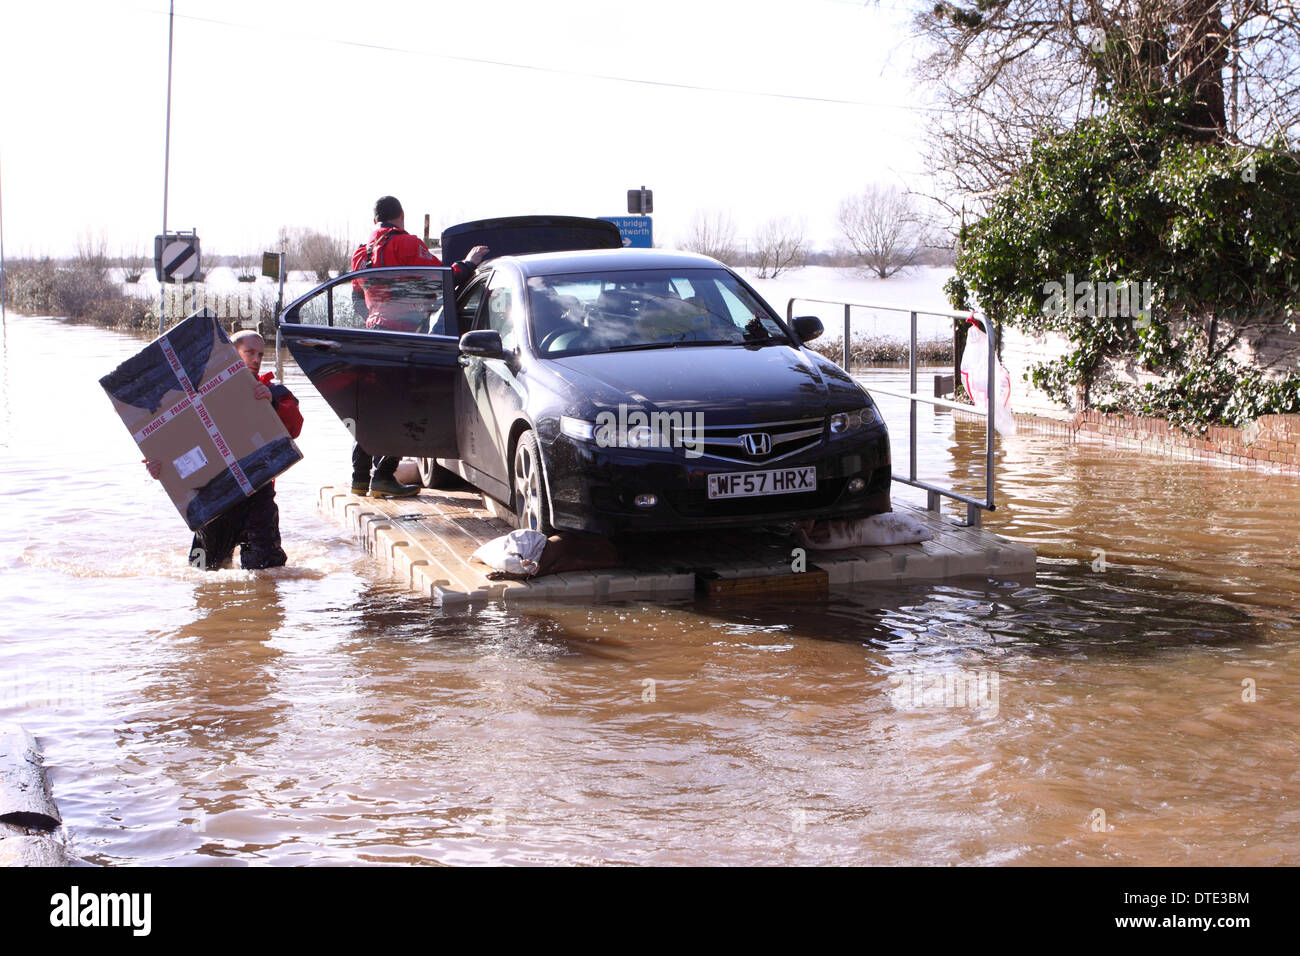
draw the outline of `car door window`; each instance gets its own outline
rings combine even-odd
[[[406,270],[390,268],[364,271],[349,279],[333,280],[331,285],[314,290],[308,297],[293,304],[295,324],[337,328],[416,332],[428,331],[429,316],[440,310],[446,282],[445,269],[436,271],[430,268]]]
[[[290,303],[279,317],[279,330],[295,361],[338,417],[349,425],[357,442],[382,454],[459,458],[456,427],[455,390],[462,377],[458,341],[454,335],[420,334],[432,311],[453,296],[454,276],[449,267],[387,267],[351,273],[328,281]]]
[[[516,313],[516,306],[518,299],[508,281],[501,281],[492,288],[488,294],[487,305],[479,317],[477,328],[495,330],[500,334],[504,350],[508,352],[514,351],[519,344],[518,330],[519,324]]]
[[[463,290],[457,301],[457,309],[459,321],[459,328],[466,331],[477,328],[476,319],[487,285],[487,278],[478,278]]]

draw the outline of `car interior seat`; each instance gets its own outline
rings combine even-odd
[[[534,340],[542,351],[554,350],[554,343],[562,334],[580,328],[567,315],[569,310],[559,296],[550,291],[544,292],[533,291],[530,295]]]

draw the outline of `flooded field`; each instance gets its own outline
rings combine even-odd
[[[1030,433],[1000,443],[997,510],[985,525],[1039,551],[1037,583],[986,581],[840,592],[827,602],[627,604],[442,613],[383,578],[347,535],[314,510],[318,486],[347,480],[349,435],[291,364],[286,379],[304,405],[303,461],[276,482],[288,569],[199,573],[184,563],[190,537],[165,495],[151,480],[96,380],[143,343],[108,331],[10,315],[0,359],[0,440],[6,465],[0,495],[0,720],[18,720],[42,739],[73,850],[99,864],[512,863],[1300,864],[1300,479],[1180,461]],[[978,489],[982,427],[921,410],[923,476]],[[882,400],[900,461],[906,450],[905,406]]]

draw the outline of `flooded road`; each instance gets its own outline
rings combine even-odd
[[[287,381],[304,405],[303,461],[276,482],[289,569],[202,574],[184,563],[190,536],[164,494],[151,480],[96,380],[143,343],[108,331],[11,315],[0,359],[0,439],[5,461],[0,514],[0,720],[19,720],[42,740],[74,852],[100,864],[514,863],[1300,864],[1300,532],[1300,481],[1026,433],[999,445],[996,532],[1030,543],[1041,556],[1036,584],[994,581],[838,592],[829,603],[628,604],[444,613],[387,581],[348,536],[315,512],[316,488],[348,478],[348,433],[291,364]],[[980,427],[921,410],[923,474],[978,491]],[[898,461],[906,451],[906,407],[884,400]]]

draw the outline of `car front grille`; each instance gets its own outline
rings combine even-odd
[[[815,447],[824,439],[826,419],[820,417],[777,422],[688,428],[674,427],[675,443],[713,458],[745,465],[777,462]]]

